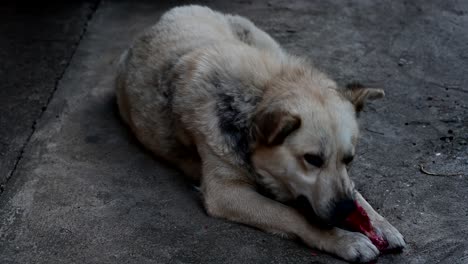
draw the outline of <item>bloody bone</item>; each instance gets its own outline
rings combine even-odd
[[[353,231],[359,232],[367,236],[376,247],[381,251],[385,250],[388,246],[388,242],[382,237],[381,237],[376,233],[366,212],[357,202],[355,202],[356,208],[345,220],[344,223],[345,226]]]

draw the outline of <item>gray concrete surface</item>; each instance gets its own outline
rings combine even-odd
[[[282,239],[245,226],[208,217],[202,209],[197,193],[181,174],[163,164],[141,148],[118,119],[112,89],[113,66],[118,55],[141,29],[157,21],[158,17],[169,5],[130,1],[104,2],[99,5],[75,54],[25,149],[24,154],[0,198],[0,263],[343,263],[332,257],[309,249],[296,242]],[[379,2],[362,0],[350,1],[272,1],[201,2],[212,7],[246,16],[270,33],[291,52],[309,57],[321,68],[343,84],[351,80],[360,80],[367,84],[383,87],[387,93],[386,99],[369,105],[361,116],[362,135],[357,157],[351,173],[363,195],[404,234],[409,246],[402,254],[381,256],[378,263],[468,263],[468,122],[468,3],[461,1],[393,1]],[[420,163],[429,171],[443,174],[460,173],[456,176],[430,176],[419,171]]]
[[[15,169],[17,163],[21,157],[23,149],[35,129],[35,123],[45,109],[57,84],[69,62],[84,31],[85,26],[98,1],[30,3],[18,1],[3,1],[0,5],[0,110],[0,194],[7,180]]]

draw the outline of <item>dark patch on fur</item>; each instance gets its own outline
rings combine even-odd
[[[238,39],[247,44],[250,45],[252,44],[252,34],[250,30],[242,25],[238,23],[233,23],[233,27],[236,35],[238,38]]]
[[[237,34],[240,40],[248,44],[251,44],[250,31],[247,29],[243,29],[239,31],[238,30]]]
[[[252,95],[247,97],[245,93],[247,89],[240,89],[236,91],[223,91],[222,82],[218,74],[213,74],[211,82],[219,91],[217,95],[216,113],[218,118],[219,126],[220,130],[226,141],[226,143],[240,159],[247,164],[250,164],[251,150],[251,144],[253,140],[251,133],[252,120],[248,115],[249,113],[242,112],[239,108],[241,106],[254,106],[258,103],[259,98]],[[236,86],[229,85],[229,87],[234,87]],[[240,82],[238,85],[242,85]]]
[[[243,161],[250,163],[250,157],[251,153],[250,146],[250,126],[245,113],[241,113],[235,105],[235,98],[231,95],[221,93],[218,94],[219,100],[216,111],[219,121],[219,126],[222,133],[225,137],[228,144]]]
[[[221,77],[219,73],[215,72],[213,72],[209,79],[210,83],[213,84],[214,87],[218,90],[222,89],[221,88]]]
[[[175,88],[174,81],[175,81],[177,77],[173,71],[176,64],[177,60],[172,60],[161,70],[160,75],[158,80],[158,87],[162,90],[162,94],[166,99],[166,104],[167,108],[166,108],[168,112],[172,112],[173,106],[174,92]]]
[[[175,95],[176,84],[178,77],[174,70],[178,61],[178,57],[171,57],[159,73],[158,79],[155,80],[157,88],[161,90],[161,94],[165,100],[164,105],[165,103],[164,111],[168,121],[170,127],[174,127],[175,119],[173,109],[174,93]],[[175,141],[173,135],[168,135],[165,140],[173,143],[174,148],[182,146],[178,146],[177,147],[178,143],[176,139]]]

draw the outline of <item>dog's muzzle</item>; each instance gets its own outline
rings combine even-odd
[[[354,200],[350,199],[344,199],[339,201],[335,204],[331,217],[332,221],[337,225],[342,223],[352,212],[356,210],[356,206]]]
[[[296,208],[309,222],[322,228],[327,229],[331,228],[335,226],[339,226],[349,215],[352,211],[357,210],[353,199],[344,199],[334,203],[332,208],[333,208],[329,217],[325,219],[318,216],[315,212],[309,201],[304,195],[301,195],[293,201],[287,204],[292,207]]]
[[[333,224],[318,216],[315,212],[309,201],[304,195],[300,195],[294,200],[287,204],[296,209],[312,224],[324,229],[329,229],[333,227]]]

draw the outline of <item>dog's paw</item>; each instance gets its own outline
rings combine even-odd
[[[389,245],[388,248],[390,250],[402,250],[406,245],[404,238],[401,233],[386,220],[386,219],[383,218],[372,222],[374,223],[373,224],[377,234],[382,237],[386,239]]]
[[[365,235],[356,232],[352,232],[336,228],[333,233],[335,233],[328,246],[325,250],[329,252],[333,253],[347,261],[354,262],[364,263],[369,262],[377,258],[380,252]]]

